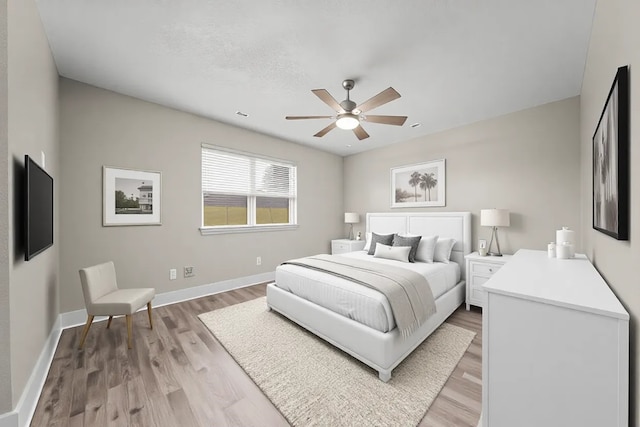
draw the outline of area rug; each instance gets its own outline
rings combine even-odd
[[[267,311],[266,298],[261,298],[199,315],[199,317],[231,355],[293,426],[415,426],[419,423],[462,357],[476,333],[446,323],[442,325],[393,371],[392,379],[387,383],[380,382],[377,372],[276,313]]]

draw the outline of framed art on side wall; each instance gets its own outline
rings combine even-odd
[[[441,159],[424,163],[394,168],[391,169],[391,207],[396,208],[419,207],[428,207],[445,206],[445,160]]]
[[[143,171],[103,166],[103,226],[146,225],[161,225],[160,209],[161,195],[161,172]]]
[[[628,67],[619,67],[608,96],[593,137],[593,228],[618,240],[628,240],[629,222],[629,90]]]

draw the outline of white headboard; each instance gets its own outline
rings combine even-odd
[[[464,279],[466,270],[464,256],[470,253],[472,248],[471,225],[471,212],[437,212],[433,213],[419,212],[393,212],[391,213],[367,213],[366,220],[366,231],[379,234],[402,233],[410,233],[415,235],[449,237],[456,239],[450,259],[460,264],[462,279]]]

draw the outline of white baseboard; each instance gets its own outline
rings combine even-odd
[[[62,330],[60,323],[60,316],[58,316],[47,339],[18,403],[12,412],[0,415],[0,427],[15,427],[28,426],[35,411],[38,400],[48,373]]]
[[[0,415],[0,427],[25,427],[29,425],[38,401],[63,329],[84,324],[86,320],[86,310],[83,309],[60,314],[52,329],[18,403],[14,410]],[[269,272],[228,280],[160,294],[154,298],[154,307],[162,306],[249,286],[254,284],[275,280],[275,272]]]

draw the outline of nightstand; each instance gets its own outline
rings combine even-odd
[[[486,282],[507,262],[511,259],[512,255],[504,255],[500,257],[492,256],[480,256],[477,251],[465,256],[466,262],[466,309],[469,310],[471,305],[483,307],[486,296],[482,285]]]
[[[356,251],[363,250],[366,242],[363,240],[336,239],[335,239],[331,241],[331,253],[334,255],[350,252]]]

